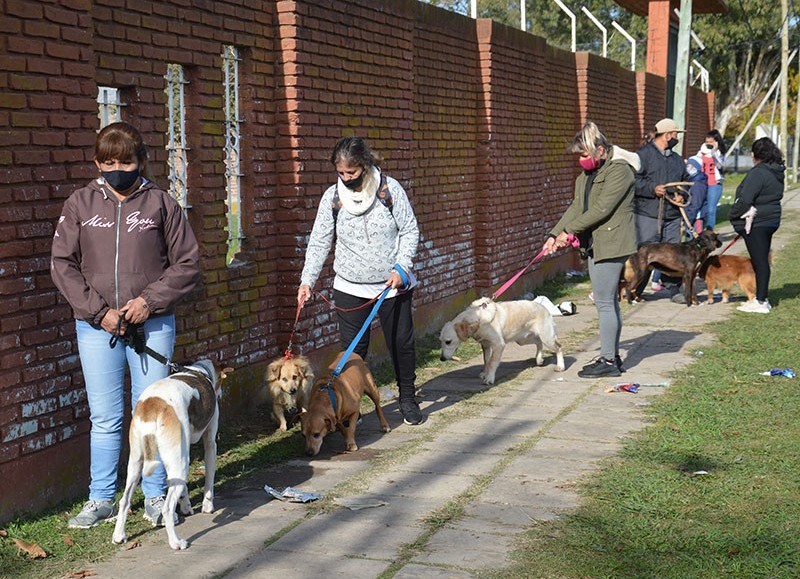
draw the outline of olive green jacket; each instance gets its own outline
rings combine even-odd
[[[576,179],[574,200],[551,232],[554,237],[563,231],[581,236],[582,240],[590,237],[584,234],[590,233],[593,240],[592,249],[595,261],[599,261],[630,256],[637,251],[637,245],[633,206],[635,183],[633,170],[627,161],[620,158],[614,159],[612,147],[609,157],[598,170],[590,189],[588,211],[583,211],[585,189],[588,176],[583,170]]]

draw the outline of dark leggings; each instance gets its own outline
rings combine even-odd
[[[387,347],[390,353],[399,390],[400,398],[413,398],[415,390],[415,378],[416,358],[412,309],[413,289],[384,301],[377,315],[380,320]],[[341,346],[343,350],[347,349],[359,331],[371,311],[374,303],[354,311],[346,312],[337,309]],[[334,290],[334,297],[337,308],[349,309],[365,305],[369,300]],[[370,330],[368,327],[354,351],[366,360],[370,339]]]
[[[764,301],[768,299],[768,292],[771,270],[769,259],[769,254],[771,247],[771,242],[773,235],[778,228],[777,226],[766,226],[762,227],[752,227],[750,233],[746,234],[742,228],[735,231],[742,236],[745,242],[754,270],[756,277],[756,298],[760,301]]]

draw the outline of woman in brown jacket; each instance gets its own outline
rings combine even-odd
[[[136,326],[142,327],[147,346],[168,358],[172,356],[175,337],[174,307],[179,300],[191,291],[200,278],[198,245],[182,209],[174,199],[142,175],[148,157],[140,133],[128,123],[118,122],[105,127],[97,136],[94,161],[100,176],[75,192],[65,202],[52,245],[51,273],[54,282],[71,306],[75,317],[78,346],[91,418],[90,448],[91,452],[89,498],[80,513],[68,521],[69,528],[91,528],[115,516],[114,502],[123,431],[125,367],[130,369],[132,407],[147,386],[169,374],[169,367],[121,342],[110,346],[111,336],[133,331]],[[145,497],[145,517],[155,525],[163,524],[161,513],[166,487],[166,476],[162,465],[152,475],[143,478],[142,485]]]

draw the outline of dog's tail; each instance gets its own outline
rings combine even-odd
[[[145,434],[142,439],[143,465],[143,476],[151,476],[155,470],[159,463],[157,459],[158,451],[157,439],[155,434]]]

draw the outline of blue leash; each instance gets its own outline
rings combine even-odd
[[[391,291],[391,287],[387,286],[383,291],[357,334],[341,358],[333,372],[327,384],[320,387],[321,390],[327,390],[335,414],[336,412],[336,401],[334,392],[331,386],[336,377],[340,375],[349,358],[374,318],[387,295]],[[407,288],[409,281],[407,274],[399,265],[395,264],[394,268],[400,276],[403,283],[403,288]]]

